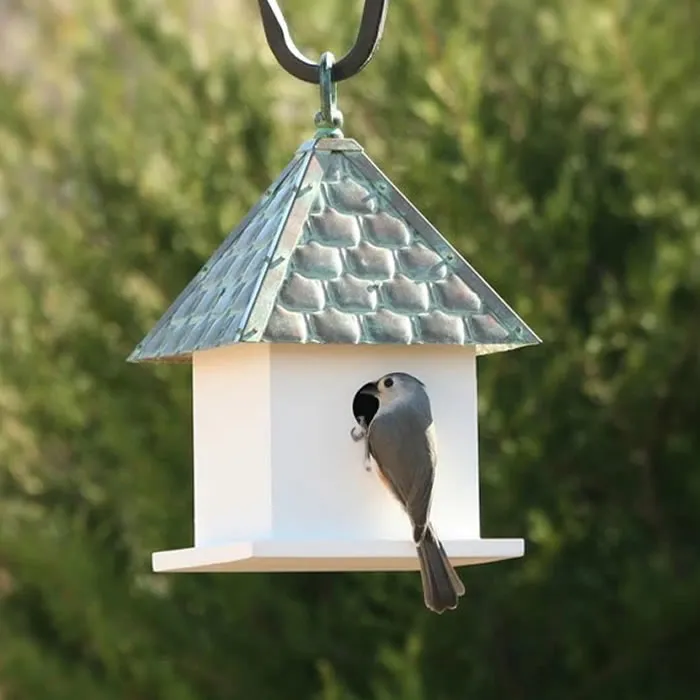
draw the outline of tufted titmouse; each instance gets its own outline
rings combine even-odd
[[[363,396],[370,415],[360,415],[354,410],[361,430],[352,432],[353,440],[365,439],[367,452],[375,460],[380,479],[402,506],[407,514],[413,527],[413,539],[416,544],[420,564],[425,604],[430,610],[440,613],[457,607],[459,597],[464,594],[465,588],[429,522],[429,517],[437,456],[435,434],[429,398],[422,382],[409,374],[394,372],[363,386],[358,393],[355,405],[360,405]]]

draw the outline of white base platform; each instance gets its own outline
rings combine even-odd
[[[296,572],[361,571],[408,571],[419,570],[415,546],[411,541],[324,541],[260,540],[249,542],[239,542],[226,545],[198,547],[157,552],[151,556],[154,572]],[[524,553],[524,539],[478,539],[472,540],[443,541],[445,548],[454,566],[474,565],[521,557]]]

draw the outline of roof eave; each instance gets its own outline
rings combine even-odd
[[[349,344],[343,343],[278,343],[265,340],[249,339],[235,342],[225,343],[202,347],[194,350],[171,355],[145,354],[139,355],[135,351],[127,358],[127,362],[137,364],[187,364],[191,362],[194,353],[234,346],[243,343],[278,344],[299,344],[304,345],[309,344],[335,346]],[[455,345],[466,348],[474,348],[477,356],[490,355],[519,349],[525,347],[541,344],[542,340],[532,332],[529,338],[512,342],[498,343],[427,343],[423,342],[411,343],[383,343],[383,345],[450,345]],[[373,345],[373,343],[360,343],[364,345]]]

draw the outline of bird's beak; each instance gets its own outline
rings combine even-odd
[[[376,382],[370,382],[361,387],[358,393],[369,395],[374,397],[378,397],[379,393],[378,386]]]

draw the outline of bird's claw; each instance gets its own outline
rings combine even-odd
[[[358,429],[357,427],[353,427],[350,432],[352,439],[356,442],[360,441],[366,437],[367,433],[366,428],[362,427]]]
[[[364,419],[360,419],[360,427],[356,426],[351,429],[351,437],[355,442],[359,442],[365,439],[365,448],[364,465],[365,469],[369,474],[373,469],[372,457],[370,453],[368,439],[367,441],[368,431]]]

